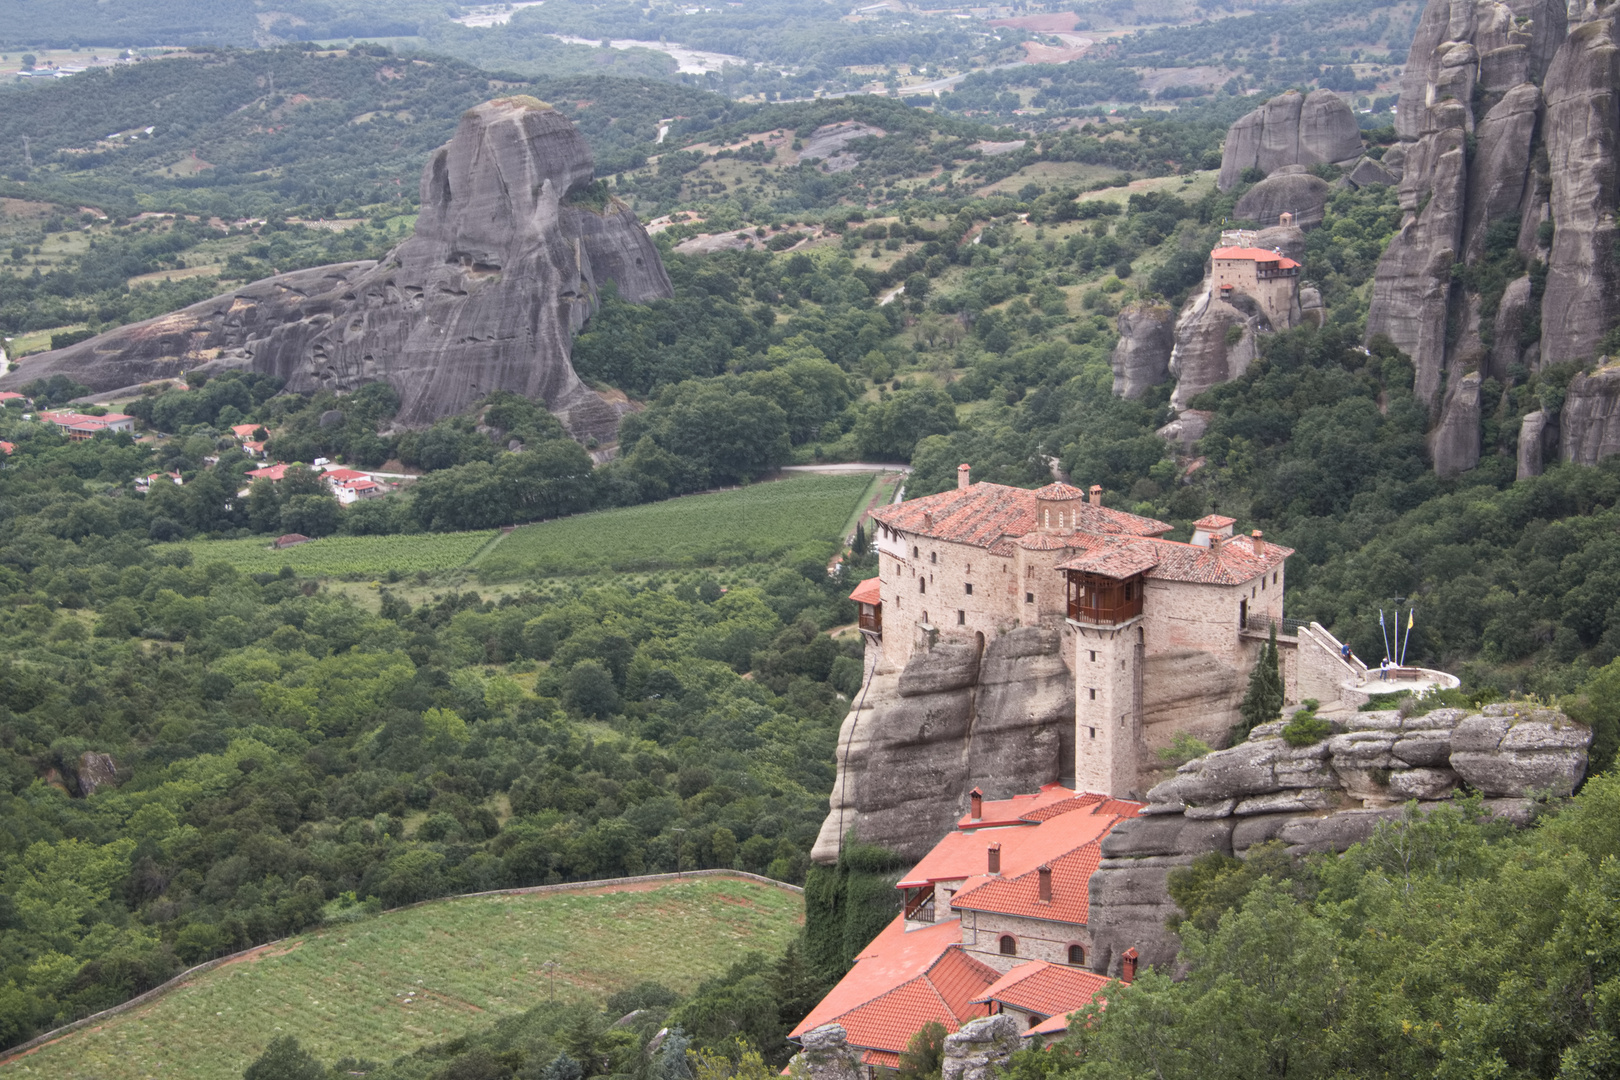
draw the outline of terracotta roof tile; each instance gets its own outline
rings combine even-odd
[[[1297,268],[1300,264],[1276,252],[1264,249],[1245,247],[1225,247],[1214,249],[1211,253],[1211,259],[1248,260],[1260,263],[1276,263],[1283,269]]]
[[[1045,820],[1036,816],[1053,807],[1063,806],[1057,813],[1068,812],[1077,798],[1071,790],[1058,784],[1047,784],[1035,793],[1018,795],[1002,800],[984,800],[981,805],[981,817],[976,820],[965,814],[957,822],[958,829],[967,830]],[[1087,795],[1078,797],[1098,801],[1102,796]]]
[[[1062,569],[1091,573],[1122,580],[1144,573],[1158,564],[1157,544],[1130,543],[1081,554],[1061,564]]]
[[[1210,530],[1216,530],[1235,525],[1236,519],[1215,514],[1209,514],[1193,523],[1194,528]]]
[[[1046,1017],[1066,1016],[1091,1002],[1096,994],[1114,980],[1087,970],[1039,961],[1033,961],[1013,968],[974,1000],[987,1003],[994,1001]]]
[[[859,603],[871,604],[875,605],[881,603],[881,578],[873,578],[862,581],[849,595],[850,599]]]
[[[1061,482],[1055,482],[1035,490],[1036,497],[1044,501],[1060,501],[1083,500],[1086,496],[1086,492],[1075,486]]]
[[[1080,925],[1087,924],[1089,912],[1089,881],[1100,860],[1100,842],[1094,839],[1079,847],[1043,861],[1052,870],[1052,901],[1038,900],[1039,867],[1031,867],[1021,873],[986,879],[981,884],[965,886],[950,902],[953,909],[991,912]],[[1110,827],[1117,819],[1107,816],[1099,819]],[[1058,820],[1081,815],[1065,815]]]
[[[916,535],[993,549],[1007,539],[1023,537],[1036,530],[1036,491],[982,482],[878,509],[871,516],[886,527]],[[1077,532],[1113,535],[1156,536],[1172,530],[1169,524],[1080,500],[1072,506]],[[1062,489],[1079,493],[1079,489],[1066,485],[1050,485],[1040,491]]]

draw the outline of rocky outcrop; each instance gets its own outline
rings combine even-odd
[[[1268,175],[1285,166],[1348,163],[1360,155],[1362,148],[1359,126],[1351,107],[1333,91],[1317,90],[1305,96],[1290,90],[1236,121],[1228,132],[1217,186],[1226,191],[1239,184],[1246,169],[1257,168]]]
[[[1183,454],[1190,454],[1198,440],[1205,434],[1214,416],[1213,411],[1185,409],[1179,412],[1175,418],[1157,430],[1156,434],[1174,446]]]
[[[1523,417],[1518,435],[1516,479],[1520,480],[1542,475],[1546,461],[1557,452],[1556,425],[1549,421],[1547,413],[1542,410],[1536,410]]]
[[[1347,175],[1347,179],[1357,188],[1363,188],[1375,185],[1394,186],[1399,182],[1399,177],[1389,170],[1381,161],[1368,157],[1363,157]]]
[[[1523,339],[1529,324],[1532,300],[1532,283],[1529,276],[1525,275],[1509,283],[1500,298],[1492,329],[1492,343],[1489,355],[1487,374],[1503,383],[1509,382],[1511,369],[1516,365],[1533,366],[1525,362],[1540,350],[1533,342],[1527,349]]]
[[[837,754],[839,766],[827,816],[811,856],[820,863],[835,862],[844,837],[852,830],[862,842],[881,845],[910,858],[920,858],[966,812],[968,793],[977,786],[990,798],[1002,798],[1059,780],[1063,762],[1073,760],[1074,683],[1060,653],[1061,636],[1055,627],[1027,627],[1010,630],[989,642],[981,655],[975,644],[941,644],[915,653],[902,671],[873,671],[864,695],[842,723]]]
[[[1178,320],[1175,344],[1168,369],[1178,382],[1171,398],[1171,407],[1179,411],[1189,408],[1192,400],[1209,388],[1241,376],[1258,354],[1256,336],[1265,321],[1255,304],[1253,313],[1242,310],[1227,300],[1209,296],[1207,286],[1202,294],[1194,298]]]
[[[1240,857],[1257,844],[1278,840],[1294,856],[1341,850],[1370,837],[1380,822],[1401,818],[1410,799],[1431,805],[1463,787],[1484,794],[1490,813],[1520,823],[1527,821],[1530,797],[1571,795],[1585,775],[1592,732],[1556,710],[1503,702],[1479,710],[1437,709],[1421,716],[1390,712],[1357,713],[1334,725],[1335,735],[1297,748],[1280,737],[1285,721],[1258,726],[1245,742],[1189,762],[1150,791],[1143,816],[1120,823],[1101,843],[1102,860],[1090,883],[1091,924],[1098,970],[1117,973],[1122,951],[1135,946],[1144,962],[1165,968],[1172,962],[1180,944],[1164,923],[1176,911],[1165,886],[1170,871],[1212,851]]]
[[[369,381],[388,381],[401,396],[400,424],[419,425],[458,411],[492,391],[506,389],[543,401],[578,436],[610,437],[616,428],[618,411],[580,382],[570,364],[571,338],[595,309],[601,287],[611,279],[622,297],[638,302],[672,294],[657,251],[630,210],[612,200],[593,208],[576,202],[592,180],[592,156],[582,136],[561,114],[531,98],[507,98],[466,112],[452,140],[429,159],[421,180],[421,208],[414,234],[377,263],[351,263],[281,275],[172,314],[116,330],[32,361],[0,385],[63,373],[99,392],[195,368],[244,367],[284,378],[290,391],[349,390]]]
[[[1296,224],[1293,225],[1275,225],[1262,229],[1254,235],[1253,246],[1266,250],[1275,251],[1302,264],[1305,260],[1307,241],[1304,230]]]
[[[803,1034],[799,1039],[801,1050],[790,1059],[789,1066],[790,1075],[811,1080],[858,1080],[863,1074],[858,1054],[848,1045],[846,1029],[834,1023],[823,1025]]]
[[[1300,166],[1288,166],[1256,184],[1239,199],[1233,210],[1234,217],[1257,223],[1263,227],[1276,225],[1282,213],[1292,214],[1295,226],[1301,229],[1310,229],[1322,223],[1332,186],[1326,181],[1308,173]]]
[[[1610,365],[1591,375],[1577,374],[1570,382],[1558,420],[1560,429],[1560,452],[1562,460],[1591,466],[1603,458],[1620,452],[1620,365]]]
[[[946,1036],[943,1049],[942,1080],[995,1080],[1012,1055],[1020,1049],[1022,1032],[1013,1015],[1004,1013],[970,1020],[956,1032]]]
[[[1532,84],[1524,83],[1510,89],[1476,127],[1477,149],[1470,167],[1464,249],[1464,259],[1472,263],[1484,254],[1487,228],[1494,222],[1507,219],[1517,226],[1529,177],[1533,137],[1541,103],[1540,91]]]
[[[1434,469],[1441,477],[1450,477],[1477,467],[1481,450],[1481,374],[1474,370],[1455,380],[1448,389],[1439,422],[1429,435],[1429,446]]]
[[[1543,363],[1592,359],[1606,331],[1620,315],[1620,268],[1616,268],[1614,207],[1620,199],[1620,57],[1614,18],[1600,18],[1575,28],[1558,51],[1546,76],[1546,144],[1551,182],[1550,207],[1554,228],[1545,289],[1540,357]]]
[[[1120,337],[1111,357],[1113,373],[1113,394],[1128,399],[1138,399],[1151,387],[1165,382],[1169,376],[1169,361],[1174,344],[1173,311],[1168,305],[1142,302],[1129,305],[1120,312],[1117,325]]]
[[[86,751],[80,755],[74,773],[79,795],[87,796],[102,788],[117,786],[120,781],[118,764],[112,756],[102,752]]]

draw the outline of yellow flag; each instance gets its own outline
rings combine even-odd
[[[1409,615],[1407,628],[1409,631],[1412,627],[1415,613],[1415,609],[1409,609]]]

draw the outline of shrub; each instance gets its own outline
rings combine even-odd
[[[1282,730],[1282,737],[1290,746],[1301,747],[1314,744],[1328,737],[1332,733],[1331,724],[1317,716],[1316,710],[1319,704],[1315,699],[1307,699]]]

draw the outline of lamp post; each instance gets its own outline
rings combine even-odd
[[[687,830],[683,828],[677,828],[672,830],[676,836],[676,875],[681,877],[681,855],[684,835]]]

